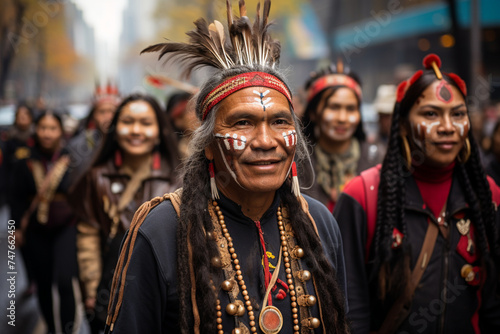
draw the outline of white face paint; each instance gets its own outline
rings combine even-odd
[[[131,112],[134,113],[142,113],[147,111],[148,109],[148,105],[145,103],[147,102],[139,101],[135,101],[137,102],[132,102],[129,106]]]
[[[119,134],[124,136],[129,134],[130,132],[129,128],[127,127],[126,127],[119,129],[118,134],[119,132]]]
[[[268,98],[264,99],[264,98],[269,92],[269,90],[264,91],[266,92],[261,93],[255,90],[254,89],[253,93],[259,95],[259,98],[255,98],[256,103],[262,105],[264,111],[268,108],[274,104],[275,103],[271,103],[271,98]]]
[[[468,129],[468,121],[464,121],[463,123],[454,122],[452,123],[454,126],[460,130],[460,136],[463,137],[464,137],[465,130],[466,126]]]
[[[430,134],[433,127],[438,125],[441,123],[439,122],[434,122],[430,124],[429,125],[427,129],[427,134]]]
[[[146,129],[145,132],[145,136],[150,138],[153,137],[154,133],[155,132],[151,129]]]
[[[237,134],[233,134],[233,145],[235,150],[243,150],[245,147],[246,141],[246,137],[242,136],[238,140],[238,136]]]
[[[348,120],[349,122],[355,124],[353,123],[357,123],[358,119],[358,117],[354,115],[350,115],[348,118]]]
[[[226,148],[229,152],[231,149],[238,150],[242,150],[244,149],[246,145],[246,141],[247,141],[245,136],[242,136],[238,138],[238,134],[234,134],[231,136],[228,132],[224,135],[218,133],[214,135],[216,136],[214,137],[224,139],[223,141]]]
[[[287,132],[283,132],[282,134],[285,140],[285,143],[287,147],[291,146],[295,146],[297,142],[297,135],[295,130],[291,130]]]
[[[332,121],[334,117],[333,115],[334,114],[328,113],[324,115],[323,119],[327,122],[328,122]]]

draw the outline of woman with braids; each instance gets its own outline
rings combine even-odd
[[[424,68],[399,85],[392,123],[388,149],[382,165],[365,171],[347,185],[334,210],[334,216],[338,219],[344,242],[348,285],[349,315],[354,333],[500,333],[500,305],[499,292],[500,246],[498,230],[500,218],[497,208],[500,198],[500,190],[483,170],[475,141],[470,131],[470,120],[465,100],[466,85],[456,74],[440,72],[441,60],[433,53],[423,59]]]
[[[76,246],[76,217],[67,200],[68,189],[70,184],[68,168],[70,160],[67,152],[63,147],[63,125],[60,115],[52,110],[42,110],[35,121],[35,132],[33,145],[28,145],[22,155],[18,154],[13,162],[10,174],[10,185],[9,196],[11,200],[11,218],[16,221],[16,246],[21,248],[29,277],[35,285],[41,312],[47,326],[47,333],[72,333],[78,331],[79,321],[76,310],[76,293],[78,288],[77,277]],[[56,303],[54,299],[54,287],[58,298]]]
[[[234,18],[228,1],[228,19],[230,36],[226,38],[222,24],[216,21],[209,26],[203,19],[196,21],[197,29],[189,33],[191,39],[189,44],[166,43],[148,47],[146,51],[162,51],[164,56],[192,60],[186,64],[186,71],[198,66],[213,66],[216,70],[203,85],[197,97],[196,112],[202,123],[191,139],[191,154],[186,163],[182,189],[145,203],[138,211],[125,239],[113,281],[113,288],[108,315],[106,333],[316,333],[346,333],[342,244],[338,227],[332,216],[322,204],[312,198],[300,195],[295,165],[307,157],[306,146],[292,108],[290,90],[275,68],[279,57],[279,44],[266,34],[270,1],[265,1],[263,13],[250,30],[244,2],[240,1],[240,18]],[[211,44],[222,40],[228,41],[223,48]]]
[[[175,134],[164,119],[165,115],[156,100],[149,95],[133,94],[126,97],[118,107],[110,125],[109,130],[89,170],[76,185],[72,192],[72,201],[79,215],[77,242],[77,252],[80,271],[80,279],[84,288],[84,302],[92,331],[97,334],[104,328],[110,287],[114,269],[118,258],[120,243],[126,230],[130,226],[134,213],[140,205],[151,198],[175,190],[180,184],[176,169],[179,163]]]
[[[305,135],[311,140],[314,145],[312,157],[316,178],[312,187],[304,192],[323,203],[332,211],[345,184],[360,172],[381,162],[383,157],[383,150],[376,145],[371,145],[365,141],[360,108],[362,100],[362,93],[359,80],[355,74],[345,70],[343,64],[339,61],[337,66],[333,65],[311,75],[305,86],[308,101],[302,122],[305,126]],[[310,184],[314,182],[309,177],[302,177],[301,184]]]

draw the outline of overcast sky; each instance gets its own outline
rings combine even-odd
[[[119,40],[120,36],[122,20],[122,13],[126,4],[126,0],[72,0],[84,12],[84,17],[88,24],[92,26],[95,34],[97,51],[97,65],[101,72],[109,72],[101,74],[104,76],[114,76],[116,73],[116,68],[112,65],[117,63],[109,60],[116,60]]]

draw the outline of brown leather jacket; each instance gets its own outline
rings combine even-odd
[[[85,294],[87,298],[95,297],[97,287],[101,278],[103,258],[107,256],[102,248],[116,235],[120,237],[129,226],[136,210],[145,202],[157,196],[172,192],[179,187],[180,183],[172,171],[166,169],[167,163],[161,163],[162,168],[158,170],[151,170],[149,175],[144,178],[134,194],[122,210],[117,210],[121,197],[131,179],[130,173],[125,173],[122,169],[118,169],[111,159],[103,165],[94,167],[85,175],[85,179],[80,182],[73,192],[73,202],[79,217],[77,243],[77,252],[80,271],[80,277],[85,288]]]

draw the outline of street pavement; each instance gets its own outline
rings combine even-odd
[[[8,222],[9,214],[7,208],[4,206],[0,208],[0,267],[2,279],[0,281],[0,333],[11,334],[44,334],[47,330],[39,309],[36,294],[26,294],[28,284],[26,270],[19,250],[15,250],[15,257],[9,258],[7,257],[13,253],[8,253]],[[86,321],[82,321],[79,331],[74,331],[78,334],[90,334],[89,326]],[[80,321],[84,318],[83,313],[83,307],[80,300],[77,308]],[[15,301],[15,322],[13,322],[12,311],[11,301]],[[10,270],[8,261],[13,261],[15,265],[14,271]],[[57,308],[57,298],[55,298],[55,303]],[[16,325],[15,326],[9,325],[9,322]],[[14,277],[14,280],[7,281]],[[13,286],[9,283],[13,282]]]

